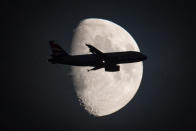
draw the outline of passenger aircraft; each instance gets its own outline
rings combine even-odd
[[[93,54],[75,55],[70,55],[65,52],[58,44],[56,44],[54,40],[50,41],[49,42],[50,46],[51,46],[52,53],[51,57],[53,57],[47,60],[53,64],[60,64],[76,66],[89,66],[94,67],[91,69],[87,71],[97,70],[103,68],[105,68],[105,71],[112,72],[120,71],[120,66],[117,64],[124,64],[128,63],[139,62],[144,60],[148,58],[143,54],[139,52],[134,51],[116,52],[112,52],[104,53],[94,47],[94,46],[87,44],[86,45],[89,49],[89,51]]]

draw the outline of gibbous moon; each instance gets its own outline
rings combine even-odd
[[[81,67],[73,66],[72,69],[73,81],[75,88],[76,93],[79,100],[87,111],[91,114],[95,116],[103,116],[111,114],[119,110],[125,106],[134,96],[139,88],[142,77],[143,71],[143,66],[142,62],[135,62],[137,63],[120,64],[120,72],[105,72],[104,68],[89,72],[88,73],[87,69],[91,69],[93,67]],[[106,20],[93,18],[82,20],[75,30],[72,42],[71,53],[72,55],[87,54],[91,54],[88,48],[85,44],[87,43],[92,45],[103,52],[134,51],[140,51],[135,41],[129,33],[124,29],[118,25],[110,21]]]

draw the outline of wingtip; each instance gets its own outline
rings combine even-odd
[[[85,45],[87,46],[91,46],[90,45],[86,43]]]

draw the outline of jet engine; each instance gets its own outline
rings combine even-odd
[[[111,72],[120,71],[120,66],[119,65],[116,65],[112,66],[107,66],[105,67],[105,71]]]

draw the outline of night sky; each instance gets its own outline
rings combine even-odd
[[[55,0],[51,2],[47,1],[43,2],[34,0],[14,1],[8,0],[1,3],[1,56],[1,111],[1,127],[5,130],[17,130],[13,128],[24,128],[27,130],[59,130],[112,131],[116,130],[129,131],[144,131],[148,130],[152,131],[181,130],[194,130],[196,123],[196,117],[195,112],[196,108],[195,95],[195,56],[195,27],[196,21],[195,4],[187,0],[180,0],[171,2],[155,0],[121,2],[93,1],[68,2],[64,0],[60,1]],[[75,93],[70,72],[70,67],[65,65],[51,65],[47,60],[50,56],[51,52],[48,43],[49,40],[55,40],[69,53],[74,29],[81,20],[94,17],[106,19],[114,22],[120,25],[128,31],[135,39],[141,51],[149,57],[144,63],[144,73],[140,88],[132,101],[119,111],[111,115],[103,117],[95,117],[89,114],[80,106]]]

